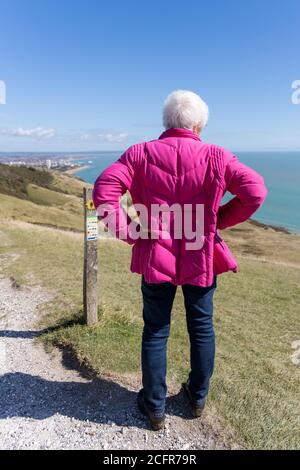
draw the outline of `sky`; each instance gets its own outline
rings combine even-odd
[[[210,120],[202,135],[203,140],[224,146],[233,151],[300,150],[300,105],[292,104],[292,83],[300,78],[300,0],[217,0],[203,1],[153,0],[149,2],[134,1],[62,0],[0,0],[0,100],[4,82],[6,89],[6,104],[0,104],[0,151],[89,151],[124,149],[135,143],[157,138],[163,130],[161,117],[163,101],[170,92],[177,89],[188,89],[197,93],[209,104]]]

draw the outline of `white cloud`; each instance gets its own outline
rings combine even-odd
[[[0,129],[0,135],[16,137],[27,137],[32,138],[38,140],[43,140],[50,139],[55,136],[55,129],[51,128],[45,128],[41,127],[31,128],[28,129],[20,127],[21,128],[7,129]]]
[[[21,127],[17,128],[8,128],[0,127],[0,137],[5,136],[21,140],[25,139],[42,142],[48,141],[64,144],[88,144],[93,145],[99,143],[108,144],[120,144],[128,141],[129,136],[127,133],[115,131],[109,129],[67,130],[58,132],[53,128],[36,127],[34,128],[25,128]]]
[[[85,141],[97,141],[101,142],[118,143],[125,142],[128,138],[128,134],[123,132],[100,132],[94,131],[96,132],[91,132],[80,134],[80,140]]]
[[[97,137],[101,140],[103,141],[112,142],[123,142],[128,139],[128,134],[124,133],[114,133],[116,134],[108,133],[103,134],[99,133]]]

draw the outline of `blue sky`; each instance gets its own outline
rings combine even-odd
[[[250,1],[230,0],[193,1],[185,2],[175,0],[143,2],[139,1],[57,0],[0,0],[0,79],[6,82],[6,105],[0,105],[0,151],[53,151],[112,150],[125,148],[133,143],[156,138],[162,132],[161,111],[163,100],[173,89],[190,89],[201,95],[210,106],[210,119],[202,139],[225,146],[232,150],[300,150],[300,105],[291,104],[292,82],[300,78],[300,0],[254,0]]]

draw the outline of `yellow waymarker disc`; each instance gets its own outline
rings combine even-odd
[[[92,199],[91,199],[86,202],[86,206],[88,210],[95,210],[95,208],[94,203]]]

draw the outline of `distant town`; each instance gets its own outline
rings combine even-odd
[[[33,167],[40,168],[53,169],[61,171],[65,171],[71,169],[75,169],[88,164],[92,163],[92,161],[87,160],[87,155],[73,154],[49,154],[27,153],[24,152],[20,153],[16,153],[12,154],[8,153],[0,153],[0,163],[5,164],[12,166],[20,166]],[[84,161],[80,160],[80,157],[84,157]]]

